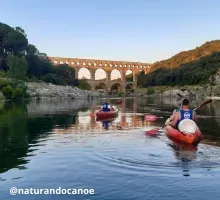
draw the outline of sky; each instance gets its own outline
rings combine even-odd
[[[100,59],[130,61],[144,62],[151,63],[168,58],[183,50],[188,50],[199,46],[207,41],[219,39],[220,29],[219,23],[220,19],[220,0],[116,0],[34,0],[0,0],[0,22],[5,23],[13,27],[18,26],[24,29],[28,37],[29,43],[34,44],[40,51],[45,53],[50,56],[77,58]]]

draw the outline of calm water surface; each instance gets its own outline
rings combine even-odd
[[[174,143],[165,136],[162,131],[160,137],[154,138],[145,136],[144,131],[162,126],[176,105],[176,99],[131,98],[124,99],[122,104],[118,105],[119,113],[117,118],[105,123],[96,120],[92,113],[99,108],[104,99],[92,100],[33,101],[24,103],[0,103],[0,199],[41,199],[45,200],[52,199],[93,199],[102,200],[107,199],[112,200],[141,199],[191,199],[209,199],[216,200],[220,199],[220,101],[215,101],[198,111],[199,125],[204,137],[203,141],[198,145],[197,149]],[[60,187],[65,189],[74,188],[94,188],[95,195],[21,195],[13,196],[9,194],[10,187],[25,188],[51,188],[56,189]],[[144,121],[144,116],[147,112],[161,117],[154,123],[148,123]],[[205,100],[192,101],[192,107],[196,107]],[[111,104],[117,103],[118,99],[110,99]],[[110,127],[105,129],[106,124]],[[118,126],[122,127],[121,131]]]

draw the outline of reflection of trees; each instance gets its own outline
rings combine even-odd
[[[218,146],[220,145],[219,138],[220,122],[220,118],[216,118],[216,117],[220,117],[220,102],[218,101],[213,101],[212,103],[204,107],[199,111],[198,110],[197,114],[202,117],[199,117],[199,126],[202,132],[204,137],[204,142],[206,139],[210,139],[213,140],[219,144],[217,144]]]
[[[28,161],[24,159],[18,159],[25,156],[26,156],[27,152],[28,145],[27,136],[27,119],[26,110],[24,105],[20,105],[18,106],[14,104],[6,104],[0,111],[0,161],[1,159],[0,166],[0,173],[6,171],[11,168],[18,165],[24,164]]]
[[[69,126],[70,124],[74,124],[76,120],[76,115],[65,114],[55,115],[50,115],[46,116],[42,115],[39,117],[28,117],[26,106],[27,105],[11,103],[6,103],[0,110],[0,161],[1,159],[0,166],[0,174],[14,167],[19,166],[28,162],[27,153],[31,151],[29,148],[29,144],[37,144],[38,140],[42,133],[49,132],[52,130],[55,125],[65,128]],[[48,134],[44,134],[44,138],[48,136]]]

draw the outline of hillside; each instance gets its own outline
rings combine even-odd
[[[204,56],[210,55],[215,51],[220,51],[220,40],[212,40],[214,41],[209,41],[205,43],[200,46],[188,51],[183,51],[177,54],[166,60],[158,61],[160,62],[155,62],[152,67],[152,69],[153,71],[160,68],[176,68],[180,66],[182,64],[188,63],[192,61],[198,60],[200,58]]]
[[[172,85],[170,86],[179,85],[193,85],[206,83],[210,83],[209,79],[212,75],[216,74],[217,70],[220,69],[220,40],[214,40],[216,41],[207,42],[199,47],[189,51],[181,52],[177,54],[169,59],[159,62],[155,63],[153,68],[154,68],[152,72],[148,74],[141,73],[138,77],[138,83],[139,87],[157,86],[164,85]]]

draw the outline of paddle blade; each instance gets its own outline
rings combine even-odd
[[[145,115],[145,120],[149,122],[153,122],[157,120],[159,118],[157,116],[153,115]]]
[[[203,103],[198,107],[193,110],[195,110],[199,109],[204,106],[212,102],[212,99],[210,99],[208,100]]]
[[[176,94],[180,97],[184,97],[179,93]]]
[[[121,100],[116,103],[116,104],[120,104],[124,101]]]
[[[158,129],[153,129],[148,131],[147,132],[146,130],[145,135],[154,137],[157,136],[158,132]]]
[[[90,113],[89,116],[92,117],[94,116],[94,113]]]

